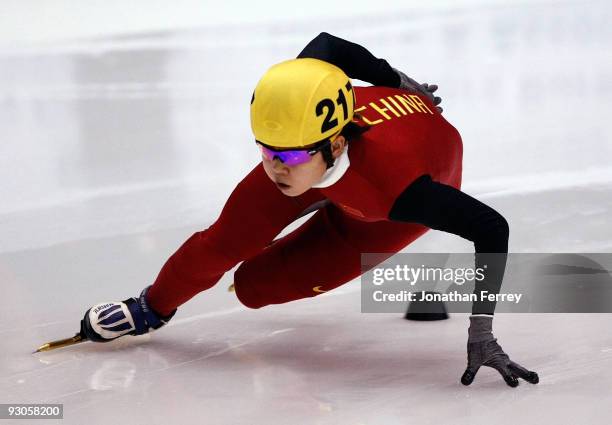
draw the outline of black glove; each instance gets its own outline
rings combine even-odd
[[[533,384],[537,384],[539,380],[537,373],[528,370],[516,363],[512,361],[497,342],[492,333],[492,316],[471,316],[470,319],[469,335],[467,347],[468,357],[468,365],[461,379],[462,384],[466,385],[470,385],[473,381],[477,372],[481,366],[487,366],[496,369],[502,376],[507,384],[512,387],[516,387],[519,383],[518,379],[519,377]]]
[[[408,90],[416,91],[430,99],[436,107],[440,113],[443,112],[443,107],[438,106],[442,100],[440,97],[434,96],[434,92],[438,89],[438,86],[434,84],[430,85],[428,83],[420,84],[402,72],[394,68],[393,69],[400,77],[400,83],[399,88],[403,89]]]

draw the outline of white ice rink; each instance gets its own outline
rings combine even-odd
[[[466,363],[467,315],[453,314],[447,322],[407,322],[398,314],[360,314],[359,280],[319,297],[254,311],[245,308],[226,289],[233,279],[230,271],[216,286],[182,306],[169,326],[149,336],[123,338],[108,344],[86,344],[32,356],[31,351],[44,342],[74,335],[84,311],[95,303],[134,296],[154,279],[166,259],[194,232],[211,225],[233,187],[259,159],[249,128],[248,103],[256,81],[270,64],[295,56],[318,32],[325,31],[359,43],[418,80],[438,83],[447,119],[460,130],[464,143],[464,191],[498,209],[510,221],[510,252],[612,252],[612,58],[612,6],[606,1],[564,1],[479,5],[473,2],[445,8],[403,9],[396,1],[391,9],[368,13],[339,13],[327,18],[275,19],[244,24],[213,24],[197,29],[0,48],[0,403],[64,403],[64,424],[362,424],[610,424],[612,415],[612,316],[603,314],[499,314],[493,330],[509,356],[540,374],[540,384],[508,388],[495,371],[482,368],[470,388],[458,382]],[[405,250],[409,252],[471,252],[470,243],[432,230]]]

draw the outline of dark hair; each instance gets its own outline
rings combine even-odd
[[[354,121],[349,121],[343,128],[340,133],[348,142],[359,137],[370,129],[371,125],[367,124],[359,124]],[[334,159],[332,154],[331,143],[330,143],[321,150],[323,158],[326,162],[328,170],[334,165]],[[358,114],[354,114],[355,118],[360,120],[363,118]]]
[[[345,125],[339,134],[343,136],[349,141],[359,137],[370,129],[372,125],[366,124],[359,124],[354,121],[352,121]],[[356,119],[362,120],[362,116],[359,114],[353,114]]]

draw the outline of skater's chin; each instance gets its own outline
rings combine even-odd
[[[291,189],[291,186],[285,183],[279,182],[275,182],[276,186],[282,191],[288,190]]]

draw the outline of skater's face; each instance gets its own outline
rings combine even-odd
[[[265,172],[283,194],[294,197],[301,195],[319,182],[327,169],[325,161],[321,152],[319,151],[311,157],[310,161],[300,164],[292,166],[286,165],[277,157],[272,160],[262,154],[262,161]],[[331,144],[332,150],[332,155],[334,159],[341,155],[347,142],[343,136],[337,136]]]

